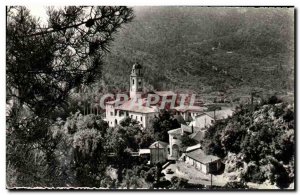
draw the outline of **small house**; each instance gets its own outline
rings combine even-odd
[[[192,165],[193,166],[198,170],[206,174],[211,173],[213,173],[219,171],[221,167],[221,160],[219,157],[211,155],[206,155],[203,150],[202,150],[199,148],[191,151],[187,151],[183,159],[188,165]]]
[[[160,141],[156,141],[149,147],[150,151],[150,160],[151,164],[155,164],[159,162],[162,163],[166,162],[168,157],[168,143]]]
[[[234,111],[232,109],[228,108],[229,109],[220,110],[205,112],[201,113],[200,115],[196,116],[194,121],[193,121],[188,125],[192,126],[191,125],[198,127],[202,129],[203,128],[207,128],[209,127],[216,121],[228,118],[228,117],[232,116]]]

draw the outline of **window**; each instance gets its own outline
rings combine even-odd
[[[133,78],[132,83],[134,86],[134,80]]]
[[[110,112],[110,115],[113,116],[114,115],[113,112]]]
[[[136,120],[138,120],[137,117],[136,115]]]
[[[143,121],[143,120],[142,116],[140,120]]]
[[[133,115],[131,115],[131,118],[133,118]]]

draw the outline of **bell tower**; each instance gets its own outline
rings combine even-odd
[[[140,65],[141,64],[135,63],[132,67],[130,78],[130,97],[131,99],[135,98],[137,94],[142,94],[143,88],[143,79],[142,66]]]

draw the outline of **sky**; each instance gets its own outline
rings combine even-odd
[[[46,10],[46,6],[41,6],[35,5],[33,6],[28,6],[27,8],[31,10],[31,14],[36,17],[40,18],[40,20],[42,24],[46,24],[48,16],[47,17]]]

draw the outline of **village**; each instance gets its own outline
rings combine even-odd
[[[136,120],[140,125],[141,129],[146,129],[150,124],[151,120],[159,114],[159,110],[163,108],[172,111],[174,118],[181,122],[181,127],[168,131],[169,142],[156,141],[147,148],[142,148],[132,154],[141,158],[149,160],[148,163],[154,165],[158,163],[163,164],[162,172],[169,181],[174,176],[187,179],[191,182],[196,184],[211,185],[223,186],[228,181],[220,174],[224,165],[219,157],[211,155],[207,155],[202,149],[201,144],[209,127],[219,120],[229,118],[234,112],[232,107],[219,107],[209,111],[205,104],[199,105],[184,105],[185,101],[180,101],[181,105],[171,105],[172,100],[176,100],[177,94],[172,91],[156,91],[147,93],[143,92],[143,72],[141,64],[135,63],[132,67],[130,78],[130,97],[127,101],[119,99],[105,102],[105,112],[106,116],[105,121],[107,121],[110,127],[114,127],[120,124],[121,121],[127,117]],[[186,135],[196,143],[192,146],[186,147],[182,146],[182,137]],[[153,97],[157,97],[158,101],[153,101]]]
[[[56,189],[121,190],[194,191],[271,190],[295,190],[296,176],[296,121],[295,92],[294,27],[295,7],[265,7],[159,6],[17,6],[6,6],[6,116],[5,121],[6,143],[6,186],[8,190]]]

